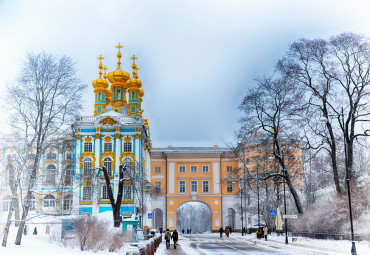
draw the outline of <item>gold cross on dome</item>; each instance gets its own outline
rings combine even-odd
[[[120,44],[120,43],[115,47],[118,48],[119,50],[124,47],[121,45]]]
[[[103,58],[104,59],[101,54],[100,57],[96,58],[99,59],[101,62]]]
[[[131,59],[134,61],[138,58],[134,55],[133,56]]]
[[[108,69],[105,65],[103,69],[104,71],[108,70]]]

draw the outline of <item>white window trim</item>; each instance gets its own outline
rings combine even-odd
[[[178,173],[186,173],[186,166],[184,165],[179,165],[178,171],[180,172]],[[184,167],[184,172],[181,172],[180,169],[182,167]]]
[[[209,165],[203,165],[202,168],[202,173],[210,173],[209,172]],[[207,167],[207,171],[206,172],[204,171],[204,167]]]
[[[206,180],[208,181],[204,181],[203,179],[202,184],[202,193],[206,193],[210,193],[210,181]],[[205,187],[204,183],[207,182],[208,183],[207,187],[208,185],[208,191],[206,192],[204,190],[204,185]]]
[[[191,179],[190,184],[191,192],[197,192],[198,192],[198,181],[192,180]],[[193,190],[193,183],[196,183],[196,190],[194,191]]]
[[[180,180],[178,183],[179,187],[178,188],[179,193],[183,194],[186,193],[186,181]],[[183,182],[184,184],[184,190],[185,191],[181,192],[181,187],[180,183]]]
[[[198,171],[198,169],[196,165],[192,165],[191,167],[190,165],[190,173],[197,173]],[[194,172],[192,171],[192,167],[195,167],[196,171]]]

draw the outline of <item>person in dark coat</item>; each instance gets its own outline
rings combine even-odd
[[[173,239],[174,243],[174,249],[176,249],[176,247],[178,239],[178,233],[176,229],[175,229],[172,234],[171,238]]]
[[[159,229],[161,235],[163,232],[163,226],[160,226]]]
[[[224,229],[223,231],[222,225],[219,230],[220,234],[220,238],[222,238],[223,233]]]
[[[35,227],[33,233],[33,235],[37,235],[37,227]]]
[[[166,246],[168,250],[170,248],[170,244],[171,234],[169,231],[169,229],[167,229],[165,233]]]
[[[183,235],[185,231],[183,230],[185,229],[182,229],[182,233]]]

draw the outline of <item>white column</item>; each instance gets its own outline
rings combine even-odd
[[[100,155],[100,137],[97,139],[95,139],[95,152],[94,150],[95,154],[95,168],[98,168],[99,167]]]
[[[175,193],[175,163],[169,163],[169,193]]]
[[[115,138],[116,143],[115,154],[115,173],[119,175],[120,158],[121,154],[121,141],[123,140]]]
[[[219,164],[216,162],[214,162],[213,165],[213,178],[214,182],[213,185],[214,189],[214,193],[219,193],[220,191],[220,186],[221,184],[219,180]]]

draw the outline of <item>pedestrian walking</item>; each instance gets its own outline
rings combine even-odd
[[[183,228],[182,230],[182,234],[186,233],[185,232]]]
[[[229,238],[230,232],[230,228],[228,225],[225,229],[225,233],[228,238]]]
[[[223,233],[224,229],[223,231],[222,225],[219,230],[220,234],[220,238],[222,238]]]
[[[159,228],[159,229],[161,236],[163,232],[163,228],[162,224]]]
[[[37,235],[37,227],[35,227],[33,233],[33,235]]]
[[[166,246],[168,250],[170,247],[171,233],[170,234],[169,229],[167,229],[165,233]]]
[[[191,233],[191,228],[189,231],[190,235]]]
[[[264,233],[265,241],[267,241],[268,229],[266,225],[263,229]]]
[[[174,249],[176,249],[176,247],[178,239],[178,233],[176,229],[175,229],[172,234],[172,235],[171,239],[172,238],[174,242]]]
[[[187,229],[187,234],[189,234],[189,229]]]

